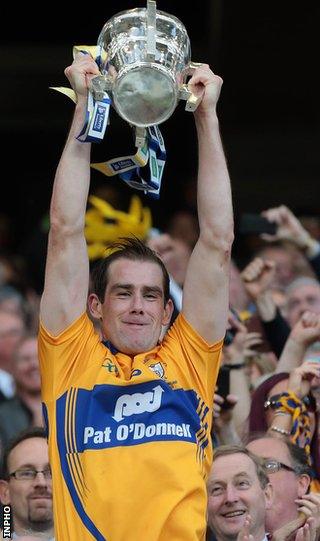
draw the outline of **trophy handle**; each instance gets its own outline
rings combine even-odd
[[[108,75],[99,75],[97,76],[92,78],[89,84],[89,91],[93,93],[94,98],[98,101],[102,100],[105,92],[108,92],[112,90],[113,84],[113,78]]]
[[[190,91],[186,83],[181,86],[179,93],[179,98],[186,100],[185,110],[187,111],[194,112],[197,108],[202,99],[203,93],[197,96]],[[203,64],[191,61],[184,73],[185,77],[192,76],[197,67],[201,66]]]

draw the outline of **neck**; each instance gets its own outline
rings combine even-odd
[[[39,391],[29,391],[24,389],[18,388],[17,387],[16,393],[19,398],[28,406],[32,407],[32,409],[37,405],[39,404],[41,408],[41,392]]]
[[[36,391],[34,392],[30,392],[25,390],[17,389],[17,395],[19,398],[30,411],[32,415],[32,426],[42,426],[43,422],[41,396],[40,392]]]

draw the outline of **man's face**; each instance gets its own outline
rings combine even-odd
[[[293,472],[281,468],[278,472],[269,474],[269,480],[273,487],[274,498],[272,507],[266,511],[266,530],[272,533],[280,527],[298,517],[297,506],[294,499],[300,498],[307,492],[308,484],[306,476],[298,476]],[[251,442],[246,446],[249,450],[258,456],[265,458],[272,458],[292,468],[291,459],[286,444],[277,438],[261,438]]]
[[[3,504],[10,504],[12,509],[15,527],[15,531],[23,533],[29,530],[38,531],[45,531],[51,529],[53,524],[52,509],[52,484],[51,479],[46,479],[42,473],[38,473],[34,480],[19,480],[11,476],[8,482],[2,481],[1,488],[1,499]],[[48,446],[46,440],[40,437],[33,437],[20,442],[9,454],[8,465],[9,474],[18,470],[35,470],[40,471],[49,469],[48,456]]]
[[[244,524],[246,518],[249,514],[252,518],[250,533],[257,539],[264,536],[265,515],[266,509],[271,503],[271,493],[269,484],[264,490],[261,486],[256,471],[255,464],[249,457],[242,453],[235,454],[218,457],[214,462],[208,483],[208,523],[219,541],[235,540]]]
[[[290,281],[294,278],[294,273],[293,256],[284,249],[279,247],[268,247],[263,250],[262,258],[264,259],[273,261],[275,264],[275,276],[273,281],[272,286],[276,288],[283,288],[287,286]]]
[[[32,393],[36,392],[36,393],[40,392],[41,386],[38,357],[37,340],[36,338],[28,338],[21,344],[15,354],[13,366],[13,374],[18,388]]]
[[[13,314],[8,313],[0,311],[0,367],[11,372],[12,368],[12,358],[13,352],[17,344],[25,331],[25,327],[23,322],[21,318]]]
[[[286,317],[291,327],[293,327],[298,321],[304,312],[308,310],[315,313],[320,314],[320,287],[316,284],[304,284],[306,285],[301,285],[292,290],[292,292],[288,294],[287,298],[286,311]]]
[[[169,323],[172,311],[172,305],[170,301],[164,306],[163,276],[160,266],[152,262],[133,261],[123,258],[113,262],[109,269],[109,275],[104,302],[100,307],[100,311],[103,321],[103,330],[105,335],[119,351],[129,354],[137,354],[151,349],[156,346],[163,326]]]

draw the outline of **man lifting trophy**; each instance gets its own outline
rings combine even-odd
[[[50,207],[50,226],[44,290],[40,310],[39,348],[44,414],[47,426],[53,489],[55,541],[204,541],[206,529],[206,481],[212,462],[211,436],[213,401],[228,313],[229,266],[233,234],[233,217],[229,176],[220,137],[216,108],[223,82],[205,63],[193,68],[190,62],[190,45],[184,26],[175,17],[156,10],[155,3],[150,1],[146,9],[134,9],[117,14],[104,25],[96,50],[79,45],[72,64],[64,70],[73,91],[75,110],[69,134],[56,171]],[[118,170],[126,182],[141,184],[145,192],[159,194],[163,149],[157,126],[172,114],[180,98],[186,99],[187,108],[193,109],[198,141],[198,165],[197,198],[200,234],[189,260],[183,289],[182,310],[169,328],[173,307],[169,292],[169,276],[161,259],[137,237],[121,238],[90,272],[84,229],[87,200],[90,189],[91,141],[96,140],[106,121],[105,111],[112,105],[121,117],[136,129],[138,152],[151,160],[154,175],[148,182],[139,178],[142,158],[126,157],[105,163],[105,170]],[[136,177],[131,176],[135,159]]]

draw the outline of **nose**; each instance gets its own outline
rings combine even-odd
[[[237,489],[231,484],[230,484],[226,487],[225,496],[226,503],[234,503],[238,501],[239,500],[238,493]]]
[[[132,295],[131,302],[130,311],[133,313],[143,313],[144,311],[143,299],[141,295],[137,293],[138,294]]]
[[[45,487],[48,485],[48,480],[45,476],[44,473],[39,471],[39,473],[38,471],[34,480],[34,486],[38,486]]]

